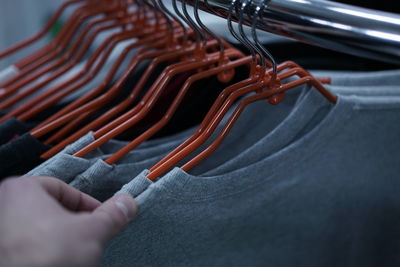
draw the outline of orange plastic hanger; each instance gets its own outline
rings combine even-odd
[[[305,84],[309,84],[315,88],[329,100],[330,102],[335,103],[337,102],[337,97],[332,94],[324,88],[320,82],[301,68],[296,68],[288,71],[280,78],[285,79],[294,75],[300,75],[301,78],[283,85],[278,83],[272,88],[270,90],[266,90],[253,96],[248,97],[243,101],[240,104],[236,109],[234,113],[217,138],[214,142],[199,154],[181,167],[183,171],[188,171],[203,161],[208,157],[215,151],[225,138],[229,132],[232,128],[235,122],[246,107],[250,104],[254,102],[270,98],[279,95],[284,94],[287,90],[298,87],[300,85]]]
[[[66,90],[59,92],[58,91],[65,86],[69,84],[65,82],[57,87],[50,90],[38,97],[33,100],[25,106],[25,112],[17,117],[20,120],[27,120],[42,111],[51,106],[55,104],[60,100],[69,94],[77,90],[94,78],[106,61],[107,57],[103,57],[92,72],[84,79],[72,87],[71,87]],[[156,34],[137,41],[133,47],[134,48],[156,41],[159,39],[165,37],[158,34]],[[110,47],[111,51],[107,51],[106,54],[111,54],[112,51],[115,45]],[[58,92],[55,96],[49,97],[53,92]]]
[[[25,40],[14,45],[3,51],[0,51],[0,59],[4,58],[30,45],[31,45],[45,36],[55,24],[62,15],[67,8],[72,5],[75,4],[86,1],[87,0],[70,0],[65,2],[56,10],[56,11],[50,19],[49,21],[38,33],[31,37]]]
[[[78,83],[73,86],[62,91],[58,91],[62,88],[66,86],[74,80],[74,79],[65,82],[57,87],[52,89],[37,97],[17,110],[9,113],[15,115],[17,111],[21,111],[24,107],[26,111],[17,117],[21,120],[26,120],[37,114],[41,111],[53,105],[66,96],[76,90],[80,88],[94,78],[106,61],[107,57],[112,51],[114,46],[118,42],[114,42],[112,46],[105,52],[105,57],[97,63],[95,68],[86,78],[82,80]],[[138,47],[148,44],[142,51],[156,47],[153,42],[161,39],[165,38],[165,33],[159,29],[156,31],[150,28],[140,33],[141,36],[133,36],[136,37],[146,37],[141,39],[128,47],[130,49],[124,51],[127,53],[132,49]],[[118,68],[118,64],[122,62],[125,58],[120,56],[117,60],[117,64],[114,68],[115,72]],[[100,86],[99,90],[104,89],[105,85],[110,81],[104,81]],[[77,78],[79,78],[85,74],[88,70],[84,69],[81,73],[79,73]],[[113,72],[109,76],[108,80],[112,80]],[[124,37],[131,38],[131,31],[129,34]],[[124,40],[120,38],[116,41]],[[50,96],[53,94],[52,98]]]
[[[56,51],[62,52],[61,48],[66,49],[68,44],[72,40],[74,36],[73,34],[77,33],[80,27],[84,26],[85,22],[91,18],[95,18],[100,15],[108,15],[109,13],[113,13],[122,8],[120,1],[116,0],[109,0],[100,2],[98,1],[89,0],[87,4],[79,8],[71,17],[67,22],[61,31],[52,42],[51,41],[48,48],[47,45],[32,55],[23,60],[16,64],[18,67],[24,68],[28,65],[35,61],[38,57],[47,56],[50,48],[55,49],[59,49]]]
[[[70,122],[57,132],[47,139],[44,143],[47,144],[59,144],[64,141],[65,141],[65,139],[71,136],[71,133],[75,134],[76,133],[82,129],[82,125],[84,125],[84,122],[89,118],[96,112],[94,111],[90,111],[92,112],[87,112],[77,117],[77,118]],[[56,151],[51,157],[60,151]],[[51,153],[50,150],[46,152],[44,153]],[[40,157],[44,159],[43,155]],[[64,147],[59,150],[61,151]],[[67,145],[70,144],[69,142]]]
[[[143,60],[149,57],[157,56],[148,67],[137,84],[129,97],[121,103],[76,133],[69,137],[60,144],[55,147],[47,153],[46,153],[41,157],[47,158],[48,154],[56,153],[65,146],[81,137],[89,131],[97,128],[104,124],[127,108],[131,104],[132,104],[137,97],[153,71],[161,63],[170,60],[179,56],[183,56],[193,52],[196,47],[193,45],[180,51],[177,54],[176,50],[170,50],[174,47],[169,47],[168,50],[150,53],[147,55],[141,55]],[[90,109],[89,106],[81,108],[62,118],[55,120],[45,127],[32,132],[32,135],[38,138],[41,136],[46,134],[59,126],[60,121],[62,125],[83,112]],[[119,81],[107,94],[110,95],[118,86]],[[218,44],[212,41],[208,44],[208,49]],[[92,107],[97,103],[91,103]],[[130,69],[128,73],[132,72]],[[126,77],[122,79],[128,78]]]
[[[0,89],[11,85],[18,81],[21,75],[25,75],[31,73],[26,71],[27,67],[36,61],[43,60],[53,55],[55,48],[59,47],[62,40],[66,40],[65,35],[66,37],[68,33],[68,29],[76,23],[76,17],[78,17],[79,12],[83,12],[84,7],[78,7],[67,21],[65,25],[53,40],[52,40],[47,44],[38,50],[25,57],[14,64],[14,65],[19,71],[18,78],[15,76],[5,81],[0,84]]]
[[[245,57],[232,61],[230,61],[222,65],[212,69],[198,73],[190,77],[179,91],[177,96],[160,121],[156,123],[150,128],[123,148],[114,154],[109,158],[105,161],[109,164],[114,164],[131,151],[142,143],[150,138],[165,126],[171,119],[179,106],[182,102],[186,94],[189,90],[194,82],[217,75],[225,75],[233,79],[234,74],[233,70],[237,67],[250,64],[252,61],[252,57]],[[224,78],[227,82],[229,79]]]
[[[156,100],[163,91],[165,87],[173,76],[177,74],[175,71],[179,69],[181,71],[189,71],[191,67],[195,67],[196,63],[202,61],[205,63],[204,67],[208,67],[208,64],[214,64],[206,62],[209,59],[215,60],[213,57],[219,55],[219,63],[222,64],[224,59],[223,42],[218,42],[220,49],[219,53],[207,54],[207,40],[204,33],[189,16],[187,10],[185,1],[182,5],[185,16],[180,13],[175,6],[176,5],[175,0],[173,0],[173,5],[180,18],[184,19],[187,24],[192,27],[192,28],[196,34],[196,48],[193,53],[194,58],[189,57],[183,58],[183,61],[169,66],[160,74],[158,78],[142,100],[140,104],[135,107],[125,114],[94,133],[94,137],[97,139],[123,124],[127,127],[126,121],[128,120],[132,123],[131,117],[135,116],[143,107],[146,107],[146,115],[149,110],[146,103],[148,99]],[[234,49],[230,49],[230,52],[237,51]],[[163,1],[159,0],[161,6]],[[197,71],[201,71],[201,69],[197,69]],[[190,67],[187,69],[184,67]],[[97,146],[94,143],[93,146]],[[185,69],[180,69],[182,67]]]
[[[67,136],[72,132],[78,131],[82,126],[82,123],[96,112],[93,111],[91,112],[87,112],[77,117],[77,118],[70,122],[59,131],[44,142],[46,144],[57,143],[61,142],[65,140],[65,136]]]
[[[108,75],[105,81],[99,86],[96,89],[89,92],[64,108],[32,130],[33,132],[44,127],[47,129],[46,125],[65,114],[83,105],[88,102],[99,94],[105,89],[107,84],[111,82],[113,76],[117,70],[116,65],[120,64],[118,61],[113,67],[112,71]],[[75,133],[68,133],[73,129],[72,125],[83,123],[83,121],[96,111],[95,109],[82,115],[77,119],[70,123],[61,130],[51,137],[44,142],[47,144],[51,144],[55,142],[59,143],[69,137]],[[151,49],[160,48],[165,44],[165,40],[161,40],[148,46],[143,47],[136,52],[140,55],[143,55],[143,53]],[[112,109],[121,109],[125,106],[132,102],[135,97],[128,97],[127,99]],[[126,48],[120,56],[121,62],[125,57],[127,50]],[[168,53],[169,49],[156,52],[157,55]],[[89,131],[91,130],[90,125],[92,125],[94,121],[93,122],[85,126],[84,129],[89,126]],[[142,82],[145,75],[140,78]],[[102,119],[104,117],[102,116],[96,120]],[[130,73],[129,68],[127,73]],[[84,135],[87,132],[83,132]],[[142,60],[145,58],[144,56]],[[126,78],[129,76],[125,76]],[[76,137],[79,138],[80,136]]]
[[[127,47],[124,50],[119,56],[119,57],[114,64],[107,76],[96,89],[90,91],[83,96],[71,103],[61,110],[43,122],[32,130],[34,131],[41,128],[45,126],[56,119],[80,107],[88,102],[105,90],[107,86],[112,80],[120,65],[132,48],[136,48],[137,44],[132,44]],[[163,38],[159,41],[146,45],[138,50],[136,54],[140,55],[144,53],[149,50],[154,50],[152,49],[160,48],[164,43],[163,36],[161,31],[157,31],[157,35],[161,35],[159,36]]]
[[[127,107],[130,103],[134,101],[141,89],[146,82],[150,75],[158,64],[164,61],[179,57],[181,52],[176,45],[172,46],[171,44],[167,45],[167,49],[163,51],[160,51],[153,55],[149,54],[150,57],[158,56],[163,55],[164,59],[159,58],[155,58],[150,66],[140,80],[140,81],[126,101],[125,101],[97,120],[93,123],[101,124],[107,121]],[[41,129],[37,129],[31,133],[37,137],[38,137],[49,132],[58,127],[69,120],[75,114],[68,114],[68,117],[64,116],[63,118],[52,123]],[[97,104],[102,104],[106,98],[111,97],[114,91],[118,91],[117,89],[121,84],[121,79],[107,94],[109,95],[104,98],[89,104],[89,106],[86,106],[79,110],[76,110],[76,112],[84,112],[83,108],[84,109],[88,110],[95,107],[96,102],[101,102]],[[186,31],[184,29],[183,39],[183,43],[186,43],[187,39],[186,35]],[[126,74],[132,73],[132,66],[128,70]],[[183,50],[184,53],[182,55],[192,51],[190,50]],[[87,133],[83,130],[77,134],[83,134]],[[73,138],[79,138],[80,136],[75,134]],[[128,76],[123,77],[122,81],[125,80]],[[142,60],[149,57],[143,56]],[[179,51],[177,54],[176,55],[176,51]],[[183,24],[180,23],[183,28]],[[72,138],[68,138],[69,140]],[[67,142],[63,142],[64,144]]]
[[[68,19],[58,35],[51,41],[43,47],[14,64],[18,69],[22,70],[27,66],[33,61],[38,59],[46,55],[46,50],[50,51],[56,48],[63,38],[68,32],[68,29],[78,22],[77,18],[89,10],[89,4],[87,3],[83,3],[83,5],[78,7],[72,14],[70,18]]]
[[[124,84],[126,80],[129,76],[134,70],[140,62],[144,60],[164,53],[168,52],[168,50],[163,50],[155,52],[150,52],[146,54],[138,53],[134,56],[136,56],[124,74],[123,74],[121,79],[114,85],[112,89],[107,92],[110,97],[115,95],[114,91],[118,92],[118,89]],[[159,41],[144,48],[138,52],[143,52],[151,48],[156,48],[161,46],[166,43],[162,40]],[[96,103],[91,104],[87,109],[86,106],[81,108],[78,112],[85,112],[97,106],[100,108],[103,101]],[[66,113],[73,110],[76,104],[73,103],[74,106],[71,106],[66,109],[62,110],[60,113],[51,118],[53,119],[57,118]],[[160,37],[165,37],[163,34],[159,33],[156,35],[160,35]],[[74,117],[70,117],[65,120],[67,121]],[[80,99],[76,101],[82,101]],[[54,129],[58,127],[57,125]],[[36,127],[39,128],[41,127]]]
[[[101,129],[94,134],[96,140],[75,154],[75,156],[82,157],[89,153],[100,146],[133,126],[148,114],[159,98],[166,87],[174,76],[178,74],[193,70],[197,70],[202,68],[211,66],[213,64],[219,63],[221,60],[220,51],[206,56],[201,60],[196,60],[186,64],[172,65],[166,68],[157,80],[149,90],[138,105],[130,111],[118,119],[113,121],[104,128],[107,129],[111,128],[113,129],[102,136],[99,134],[105,131]],[[237,50],[229,47],[225,52],[226,57],[240,57],[244,55]],[[129,116],[129,119],[126,120],[127,115],[132,115],[134,112],[133,116]]]
[[[221,133],[211,145],[196,157],[181,168],[186,171],[194,167],[211,154],[218,146],[226,136],[241,113],[248,104],[261,99],[267,99],[272,104],[277,104],[283,100],[285,91],[305,83],[310,83],[326,97],[331,102],[336,103],[337,98],[324,88],[320,82],[303,69],[298,67],[295,63],[289,61],[276,67],[275,62],[269,52],[264,49],[258,50],[261,46],[256,35],[255,28],[258,13],[261,9],[255,8],[255,19],[252,24],[252,31],[256,46],[251,46],[259,51],[263,52],[259,55],[270,57],[273,68],[267,72],[264,71],[264,64],[256,70],[261,70],[262,72],[257,83],[249,85],[234,91],[227,88],[222,92],[203,122],[199,128],[202,132],[197,132],[189,138],[190,142],[184,142],[185,146],[181,146],[153,167],[150,173],[147,177],[152,180],[154,180],[161,175],[169,170],[191,153],[197,149],[209,138],[235,101],[241,97],[252,92],[256,94],[247,98],[240,103]],[[242,35],[245,39],[242,24],[243,13],[245,6],[241,2],[241,9],[239,15],[239,29]],[[281,81],[295,75],[301,76],[300,79],[284,84]],[[237,0],[233,0],[229,13],[228,23],[232,14],[232,10]],[[216,107],[220,106],[219,111],[212,117]],[[223,98],[226,98],[223,105],[220,104]],[[289,70],[279,73],[288,68]],[[208,126],[203,130],[204,125]],[[192,136],[197,136],[195,140]],[[261,61],[265,63],[265,59]],[[229,94],[228,98],[225,97]]]
[[[220,80],[227,83],[235,76],[235,68],[245,65],[248,65],[251,69],[253,58],[251,57],[245,57],[240,52],[232,57],[226,57],[223,49],[222,40],[217,36],[213,35],[205,25],[201,21],[197,13],[198,1],[197,1],[194,8],[196,21],[204,31],[210,33],[213,37],[217,39],[222,53],[221,54],[224,63],[219,64],[215,67],[196,74],[187,79],[183,86],[179,90],[174,100],[168,108],[166,112],[160,120],[138,137],[105,161],[108,163],[114,164],[131,151],[142,143],[150,138],[165,126],[171,119],[182,102],[194,82],[217,75]],[[236,55],[239,59],[235,59]]]
[[[154,170],[178,153],[180,151],[199,137],[201,133],[205,131],[206,127],[211,121],[220,107],[228,96],[235,91],[248,85],[253,84],[257,81],[258,77],[254,74],[250,74],[250,76],[248,79],[241,81],[226,88],[222,91],[212,106],[204,119],[196,130],[193,135],[192,135],[186,140],[176,148],[160,161],[151,168],[150,171]],[[249,71],[254,73],[254,70],[259,66],[251,66]]]
[[[128,98],[110,110],[94,121],[90,123],[76,133],[74,133],[70,136],[67,137],[64,141],[57,145],[46,153],[42,155],[43,158],[47,158],[60,151],[64,147],[70,143],[74,142],[89,131],[97,129],[106,123],[119,114],[131,105],[138,96],[149,78],[151,74],[160,63],[171,60],[173,58],[180,55],[182,56],[186,55],[192,52],[195,48],[194,44],[192,46],[186,49],[179,51],[179,54],[174,54],[162,52],[163,56],[159,56],[160,53],[157,53],[158,57],[153,60],[146,70]],[[44,128],[33,132],[32,135],[37,137],[43,135],[47,133],[46,128]],[[53,126],[56,126],[57,120],[47,125],[53,124]],[[213,45],[217,45],[217,43],[210,42],[209,46]],[[83,111],[81,109],[79,113]],[[63,118],[67,119],[66,117]]]
[[[77,81],[89,73],[90,69],[94,66],[96,62],[101,61],[101,55],[105,61],[112,52],[114,47],[120,42],[126,40],[134,38],[139,38],[145,36],[148,32],[143,32],[138,34],[135,30],[130,30],[115,34],[109,37],[95,52],[89,59],[84,66],[84,69],[74,76],[56,87],[50,92],[55,92],[66,86],[70,85],[72,83]],[[65,66],[51,75],[43,81],[24,91],[5,100],[0,104],[0,108],[4,109],[9,108],[26,97],[30,95],[60,76],[69,70],[74,66],[75,62],[70,62]],[[8,114],[8,116],[15,116],[27,110],[27,107],[20,107],[13,111]],[[49,91],[47,93],[51,94]]]
[[[166,156],[151,168],[150,167],[150,172],[155,170],[162,165],[167,161],[174,156],[185,147],[191,143],[199,137],[201,133],[203,133],[216,115],[218,110],[232,93],[251,84],[255,84],[259,80],[262,69],[260,66],[256,66],[253,61],[253,64],[250,69],[250,74],[248,79],[241,81],[226,88],[222,91],[218,97],[202,122],[193,134],[186,140]],[[282,63],[279,67],[280,69],[289,68],[294,68],[299,66],[296,63],[289,61]],[[323,79],[317,79],[322,83],[329,83],[329,78],[321,78]]]
[[[241,43],[250,50],[253,60],[249,69],[249,78],[232,85],[223,90],[210,109],[205,118],[199,126],[193,135],[181,144],[160,161],[150,169],[150,172],[154,170],[176,154],[186,146],[195,140],[205,129],[215,115],[218,110],[223,103],[230,94],[239,89],[249,85],[257,82],[260,78],[260,74],[263,69],[262,67],[257,65],[257,59],[256,54],[254,50],[249,43],[247,43],[245,39],[241,38],[234,30],[231,20],[231,13],[228,14],[228,28],[232,35]],[[196,1],[194,10],[197,11],[198,9],[198,1]]]
[[[193,141],[172,156],[170,156],[168,160],[164,160],[162,164],[157,164],[157,167],[153,167],[151,172],[147,177],[152,180],[154,180],[169,170],[191,153],[200,147],[211,135],[219,124],[226,113],[236,100],[242,96],[252,92],[259,92],[247,98],[241,102],[218,137],[210,146],[188,163],[181,168],[187,172],[202,161],[212,153],[224,139],[229,131],[233,126],[238,117],[248,104],[263,99],[267,99],[274,104],[278,104],[283,93],[290,89],[306,83],[310,83],[330,101],[336,104],[337,97],[333,95],[323,87],[321,83],[302,68],[293,68],[279,75],[277,79],[270,75],[266,75],[262,81],[256,85],[251,85],[238,90],[228,97],[224,104],[217,114],[202,133]],[[285,84],[281,84],[280,80],[284,80],[297,74],[302,78]],[[264,90],[265,86],[272,87]]]
[[[211,54],[207,54],[204,45],[207,41],[204,34],[189,16],[186,8],[186,4],[184,1],[182,5],[184,13],[189,25],[193,28],[197,35],[196,43],[199,49],[196,49],[195,58],[186,62],[177,63],[169,66],[164,70],[140,102],[140,103],[123,115],[99,130],[95,132],[94,137],[96,140],[74,155],[81,157],[92,151],[111,139],[128,129],[143,119],[150,111],[160,97],[172,78],[173,77],[178,74],[194,70],[201,71],[201,68],[207,68],[216,63],[223,63],[224,55],[223,51]],[[236,49],[230,48],[225,51],[227,55],[231,56],[240,54],[242,56]],[[200,41],[203,40],[203,46],[200,46]]]
[[[125,59],[129,52],[133,49],[137,47],[141,43],[132,43],[122,51],[118,58],[114,63],[110,71],[102,82],[95,89],[90,91],[84,95],[68,105],[41,123],[33,129],[33,131],[37,130],[58,118],[79,107],[85,104],[97,96],[106,89],[108,85],[112,82],[113,78],[120,67],[121,64]],[[137,50],[137,54],[142,54],[149,50],[158,48],[162,41],[158,41],[149,45],[146,44],[145,46]]]
[[[73,42],[71,48],[67,49],[66,53],[55,63],[39,71],[37,71],[39,68],[47,64],[56,59],[59,54],[64,51],[69,39],[65,39],[54,51],[49,50],[47,55],[41,58],[34,61],[28,66],[23,69],[18,75],[2,84],[2,87],[5,88],[20,81],[28,75],[29,79],[25,79],[23,84],[22,82],[20,86],[23,86],[29,83],[38,78],[45,73],[63,65],[75,55],[77,54],[79,49],[86,46],[81,44],[82,43],[91,30],[97,25],[110,21],[123,18],[121,13],[112,13],[104,18],[98,19],[93,21],[86,25],[77,38],[77,40]],[[73,32],[72,30],[70,36],[73,36]],[[36,71],[36,75],[32,75],[35,73]]]
[[[68,44],[72,39],[74,35],[73,34],[77,32],[78,27],[82,24],[88,19],[96,16],[101,13],[105,13],[115,11],[115,9],[112,5],[105,7],[102,5],[97,5],[95,9],[93,4],[91,5],[87,5],[78,8],[68,21],[56,38],[42,48],[32,54],[21,60],[14,65],[20,70],[24,71],[17,77],[23,77],[21,76],[31,72],[24,69],[39,60],[45,60],[61,52],[66,48]],[[16,77],[11,80],[7,81],[7,83],[0,86],[2,87],[8,86],[21,79]],[[104,7],[101,10],[100,7]]]
[[[129,19],[125,19],[110,25],[103,26],[96,30],[94,32],[80,48],[80,50],[75,54],[72,52],[68,54],[46,67],[8,88],[5,88],[4,92],[0,95],[0,99],[3,99],[15,93],[24,86],[37,79],[48,72],[54,70],[61,65],[66,63],[70,59],[68,63],[60,69],[56,71],[32,87],[22,93],[1,102],[0,107],[2,109],[8,108],[17,102],[48,84],[74,67],[83,57],[98,34],[99,34],[103,31],[127,25],[133,22]],[[119,34],[115,34],[111,36],[99,47],[91,58],[86,66],[90,66],[94,64],[101,53],[113,40],[113,38],[119,37]],[[120,34],[122,35],[128,31],[124,31]],[[72,59],[67,57],[73,55]]]
[[[82,40],[86,34],[94,25],[110,20],[115,19],[119,17],[119,20],[123,19],[123,16],[121,16],[121,11],[113,16],[106,16],[108,17],[93,22],[88,25],[81,34],[77,41],[74,42],[73,48],[67,54],[62,57],[62,60],[57,63],[50,66],[36,75],[36,77],[31,78],[36,78],[45,72],[50,71],[50,69],[54,68],[63,64],[65,64],[65,61],[70,60],[72,56],[83,55],[85,51],[89,48],[90,44],[98,34],[102,31],[118,26],[119,25],[109,25],[106,27],[101,28],[96,30],[85,44],[81,44]],[[76,48],[81,48],[80,52],[75,52]],[[139,25],[138,21],[143,18],[136,19],[137,25]],[[128,17],[129,14],[124,14],[125,17]],[[76,61],[82,57],[77,57],[75,61]],[[153,18],[154,16],[149,15],[149,18]],[[138,9],[135,13],[140,12]],[[121,23],[122,27],[125,26]],[[27,95],[30,92],[26,92]]]

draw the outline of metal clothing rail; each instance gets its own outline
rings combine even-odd
[[[322,0],[270,0],[268,5],[264,10],[257,28],[266,31],[294,39],[302,42],[345,53],[391,63],[400,64],[400,15],[363,8]],[[199,8],[205,11],[226,18],[231,4],[231,0],[200,0]],[[246,14],[244,19],[249,26],[253,18]],[[191,5],[195,5],[193,0],[182,0]]]

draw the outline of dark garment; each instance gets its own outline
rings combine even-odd
[[[0,146],[8,142],[18,139],[22,135],[29,132],[32,129],[51,116],[66,106],[66,104],[57,104],[46,110],[36,115],[27,121],[21,121],[13,117],[8,119],[0,124]],[[1,117],[8,113],[3,111],[0,111],[0,117]]]
[[[2,145],[10,141],[16,137],[21,135],[27,132],[32,128],[33,128],[34,124],[30,123],[26,123],[18,120],[14,118],[9,118],[9,119],[2,123],[0,123],[0,145]]]
[[[40,157],[41,154],[50,149],[50,147],[42,143],[35,138],[28,134],[24,134],[19,138],[15,140],[4,145],[0,146],[0,180],[10,176],[18,175],[22,175],[26,173],[35,167],[43,162],[43,161]]]

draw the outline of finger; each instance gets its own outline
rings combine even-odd
[[[86,211],[93,211],[101,205],[101,202],[88,195],[81,192],[71,187],[62,181],[54,178],[48,177],[37,177],[37,179],[43,188],[53,197],[61,204],[66,208],[71,211],[79,211],[77,212]]]
[[[95,210],[90,216],[90,220],[92,223],[92,229],[96,237],[100,238],[101,242],[107,242],[117,234],[133,219],[136,214],[137,210],[137,206],[135,200],[129,195],[119,195],[112,198],[107,201],[102,205]]]

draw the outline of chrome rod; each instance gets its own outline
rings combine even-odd
[[[270,0],[263,13],[263,19],[258,24],[256,28],[272,33],[291,38],[306,43],[340,52],[391,63],[400,64],[400,15],[363,8],[353,6],[324,0]],[[221,17],[226,18],[231,0],[201,0],[203,1],[199,7],[203,10]],[[250,25],[251,17],[246,15],[246,23]],[[194,0],[183,0],[193,6]]]

